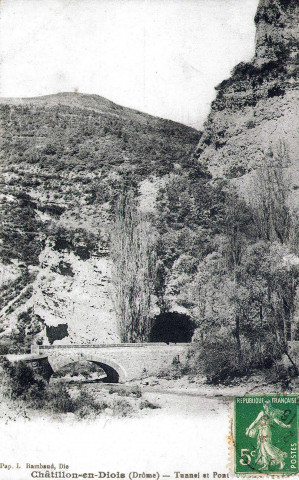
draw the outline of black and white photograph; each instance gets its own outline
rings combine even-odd
[[[299,161],[299,111],[298,84],[299,0],[1,0],[0,5],[0,273],[0,480],[25,480],[35,478],[167,479],[172,480],[234,478],[233,402],[237,396],[299,395]],[[271,447],[283,470],[287,458],[268,440],[262,444]],[[258,417],[276,433],[267,409]],[[271,455],[268,451],[263,464],[271,467]]]

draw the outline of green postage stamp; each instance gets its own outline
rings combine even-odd
[[[298,395],[254,395],[252,396],[236,397],[234,405],[234,455],[235,473],[241,474],[262,475],[284,474],[289,475],[299,473],[298,462]]]

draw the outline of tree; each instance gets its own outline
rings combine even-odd
[[[111,234],[111,252],[113,263],[112,279],[114,290],[114,301],[118,317],[120,334],[122,342],[143,342],[148,341],[152,325],[150,313],[151,309],[151,299],[154,289],[156,263],[155,244],[156,240],[154,231],[149,219],[140,213],[138,209],[132,193],[121,195],[117,203],[114,223]]]
[[[280,140],[274,152],[270,147],[264,162],[255,174],[252,192],[251,202],[254,212],[254,220],[258,236],[263,239],[269,241],[273,241],[277,240],[282,244],[287,242],[290,238],[292,223],[292,216],[288,204],[288,200],[290,189],[289,182],[286,173],[286,169],[289,164],[289,159],[288,148],[285,142]]]
[[[232,278],[232,285],[230,299],[233,306],[234,314],[234,324],[235,322],[234,334],[236,339],[239,358],[240,361],[242,353],[240,333],[241,331],[240,323],[242,314],[242,304],[238,290],[239,290],[239,280],[238,271],[241,267],[243,251],[246,247],[246,238],[247,228],[251,220],[251,215],[244,201],[242,201],[238,198],[237,193],[232,190],[228,192],[226,202],[226,221],[224,230],[226,235],[227,242],[226,243],[225,253],[227,269]]]
[[[289,201],[290,189],[290,182],[286,172],[290,162],[287,144],[280,139],[274,150],[270,148],[263,164],[256,174],[251,202],[253,213],[253,219],[258,237],[271,243],[280,253],[282,259],[278,265],[274,265],[273,257],[269,262],[269,266],[266,272],[268,308],[270,309],[272,324],[283,352],[288,356],[296,371],[298,371],[288,351],[288,342],[291,338],[292,325],[295,315],[295,300],[298,283],[298,270],[297,265],[287,266],[286,259],[292,256],[292,251],[298,253],[298,241],[296,234],[298,230],[298,220],[295,213],[291,210]],[[280,248],[275,246],[275,242],[279,242]]]

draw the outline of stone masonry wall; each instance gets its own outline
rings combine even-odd
[[[110,366],[119,365],[121,372],[125,372],[125,380],[129,380],[136,379],[157,374],[163,368],[171,364],[174,358],[180,361],[185,359],[190,344],[161,344],[150,343],[148,344],[129,344],[93,346],[46,346],[38,347],[39,353],[48,356],[49,362],[55,372],[73,362],[88,360],[93,362],[106,363]],[[32,353],[38,353],[36,347]]]

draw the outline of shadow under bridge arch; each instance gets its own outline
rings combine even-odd
[[[49,357],[49,361],[55,373],[62,368],[73,363],[82,361],[83,360],[97,364],[105,372],[107,376],[102,381],[106,383],[121,383],[125,382],[127,378],[127,374],[124,368],[120,364],[113,360],[101,356],[95,355],[88,355],[80,354],[78,355],[74,355],[59,359],[58,362],[53,359],[51,360]]]
[[[96,364],[100,366],[103,370],[106,373],[107,377],[103,379],[103,382],[108,383],[122,383],[126,381],[127,377],[126,372],[123,367],[113,360],[109,360],[95,356],[94,357],[90,357],[86,359],[86,360]]]

